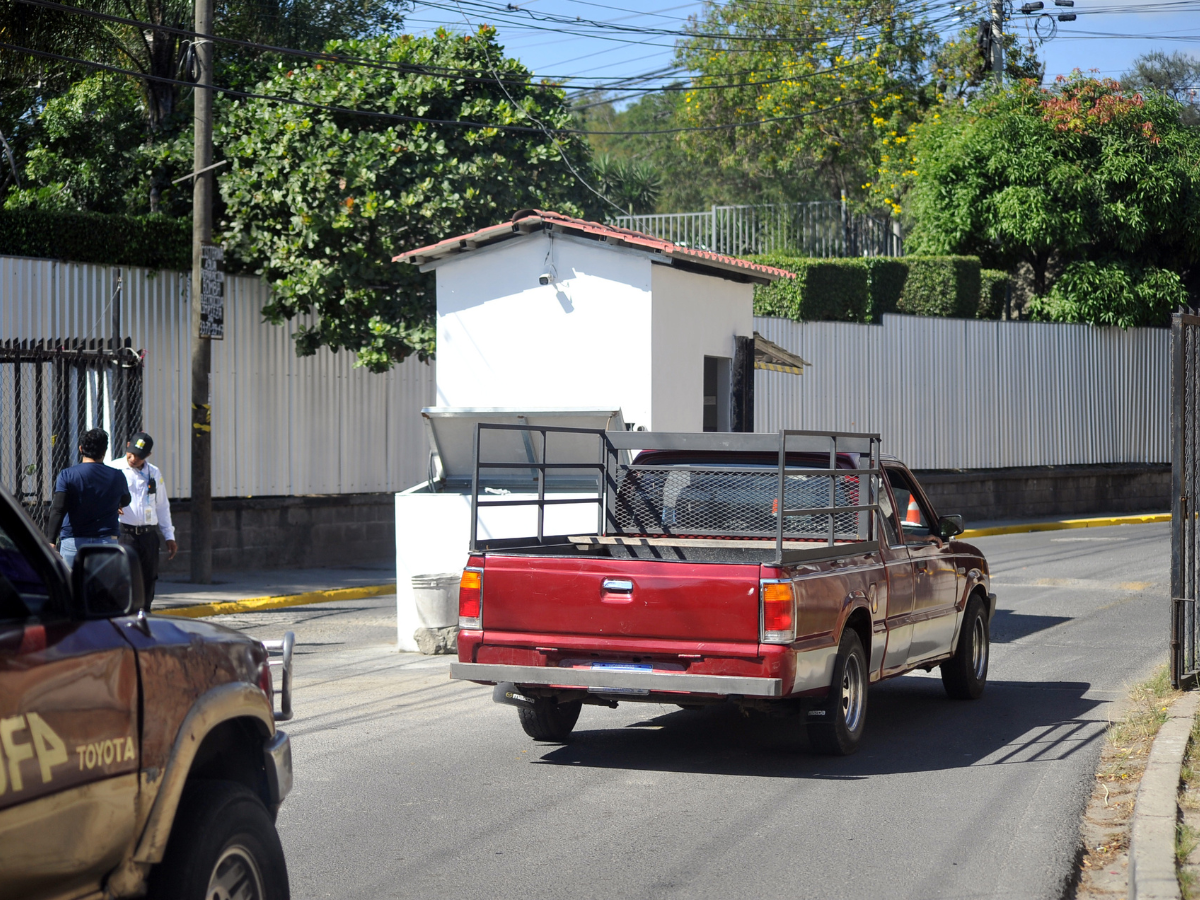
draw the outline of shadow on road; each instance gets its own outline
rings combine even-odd
[[[778,718],[760,714],[743,715],[731,705],[653,715],[624,727],[603,728],[604,708],[586,707],[571,743],[548,749],[534,764],[768,777],[858,779],[873,775],[933,771],[981,765],[1004,765],[1059,760],[1078,752],[1102,735],[1107,723],[1094,712],[1101,701],[1083,698],[1091,685],[1081,682],[991,682],[980,701],[966,702],[947,700],[939,678],[905,677],[872,687],[866,734],[858,754],[847,758],[822,757],[811,753],[800,717]]]
[[[1045,630],[1067,621],[1071,621],[1071,616],[1025,615],[1005,609],[997,609],[990,623],[990,638],[993,643],[1008,643],[1038,632]]]

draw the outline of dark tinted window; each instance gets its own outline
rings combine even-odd
[[[8,531],[0,523],[0,620],[22,619],[41,614],[49,600],[49,592],[43,580],[37,573]]]

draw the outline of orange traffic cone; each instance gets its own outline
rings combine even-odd
[[[920,525],[921,521],[921,512],[918,504],[914,497],[910,497],[910,502],[908,506],[905,522],[909,524],[913,524]]]

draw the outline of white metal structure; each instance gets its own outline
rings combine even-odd
[[[885,315],[881,326],[827,322],[799,323],[783,319],[755,318],[755,329],[812,364],[802,377],[756,371],[756,431],[785,429],[873,431],[883,436],[883,451],[918,469],[970,469],[1079,464],[1160,463],[1170,462],[1169,330],[1103,328],[1081,325],[962,320]]]
[[[703,431],[705,356],[731,361],[735,354],[735,336],[752,336],[753,284],[668,265],[642,250],[569,235],[541,232],[424,264],[437,272],[437,405],[449,407],[620,408],[627,422],[653,430]],[[547,272],[554,280],[541,284],[539,276]]]
[[[297,359],[291,337],[295,325],[281,327],[264,322],[261,313],[270,289],[259,279],[233,276],[226,280],[226,340],[213,342],[213,495],[219,497],[352,493],[402,490],[427,478],[428,454],[420,410],[433,404],[434,368],[411,358],[384,376],[354,368],[354,354],[324,350],[312,357]],[[189,274],[122,267],[122,333],[133,338],[133,346],[146,352],[142,426],[156,438],[154,457],[176,498],[188,496],[190,463],[190,327]],[[115,267],[0,256],[0,341],[110,336]]]

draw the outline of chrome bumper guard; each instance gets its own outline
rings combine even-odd
[[[291,791],[293,784],[292,758],[289,737],[284,731],[277,731],[273,738],[264,745],[264,764],[266,773],[271,806],[277,807]]]
[[[499,684],[506,682],[518,685],[553,685],[575,688],[647,690],[653,692],[678,692],[777,698],[782,696],[782,680],[777,678],[724,676],[662,672],[621,672],[602,670],[468,663],[456,662],[451,664],[450,678]]]
[[[280,698],[280,711],[274,714],[275,721],[288,721],[293,717],[292,704],[292,667],[295,633],[288,631],[281,640],[267,641],[262,642],[269,654],[269,666],[281,669],[280,687],[277,693]]]

